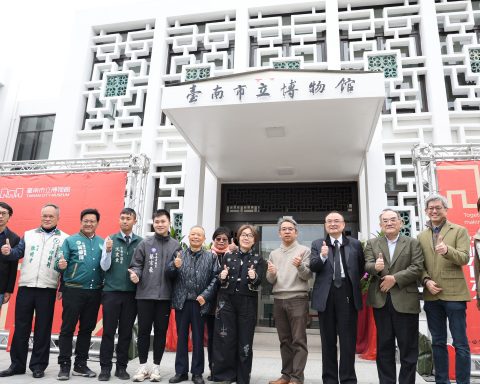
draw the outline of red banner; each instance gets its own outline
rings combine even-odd
[[[97,208],[101,214],[97,234],[103,237],[118,231],[118,221],[119,213],[123,207],[127,175],[123,170],[118,172],[88,172],[84,173],[5,176],[0,176],[0,200],[5,202],[12,206],[14,212],[7,226],[21,237],[26,230],[38,227],[40,223],[40,215],[41,207],[49,202],[60,206],[60,218],[58,228],[69,234],[73,234],[79,231],[80,225],[80,211],[86,208]],[[16,288],[14,294],[7,305],[2,306],[0,314],[0,329],[12,329],[14,322]],[[54,321],[52,332],[59,333],[61,322],[61,312],[62,306],[56,303]],[[100,312],[94,334],[101,334],[101,310]]]
[[[437,179],[440,194],[446,196],[449,201],[450,207],[448,211],[448,219],[452,222],[466,227],[471,237],[475,234],[480,226],[480,216],[477,211],[476,203],[480,193],[480,161],[453,161],[449,162],[443,161],[437,163]],[[472,354],[480,354],[480,312],[477,310],[475,297],[476,295],[476,285],[474,277],[473,256],[473,238],[472,240],[469,264],[463,268],[472,297],[472,301],[467,304],[467,334]]]

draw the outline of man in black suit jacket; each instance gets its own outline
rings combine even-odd
[[[316,273],[315,281],[312,294],[312,308],[318,310],[322,350],[322,379],[324,384],[344,384],[357,383],[355,368],[355,356],[358,310],[362,309],[362,302],[359,282],[364,272],[364,255],[361,243],[355,239],[344,235],[345,222],[343,216],[337,212],[331,212],[326,216],[325,227],[328,237],[316,240],[312,243],[310,267],[311,271]],[[337,360],[337,334],[340,342],[340,362],[339,367]]]
[[[16,261],[5,261],[0,254],[0,308],[3,303],[8,302],[14,289],[17,273],[18,260]],[[7,224],[13,214],[13,210],[11,206],[4,202],[0,202],[0,248],[0,253],[3,253],[3,246],[8,243],[12,247],[16,246],[19,243],[20,239],[18,235],[8,229]]]

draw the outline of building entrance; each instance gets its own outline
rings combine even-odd
[[[259,233],[259,240],[255,246],[255,250],[261,254],[263,258],[267,260],[271,251],[280,246],[277,222],[281,216],[292,216],[298,223],[298,242],[309,247],[312,241],[324,235],[324,223],[325,217],[331,210],[339,211],[345,217],[347,234],[356,237],[359,227],[357,182],[339,182],[332,183],[236,184],[222,184],[220,224],[232,229],[235,233],[239,226],[245,223],[250,223],[255,225]],[[264,327],[274,327],[272,286],[264,279],[259,293],[258,316],[257,326]],[[318,328],[318,318],[315,311],[310,310],[310,328]],[[310,282],[310,287],[313,287],[313,278]]]

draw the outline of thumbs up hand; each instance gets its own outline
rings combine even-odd
[[[448,246],[444,243],[443,238],[441,235],[438,235],[438,236],[435,248],[435,252],[441,255],[445,255],[448,251]]]
[[[268,272],[274,275],[276,275],[277,271],[277,269],[275,265],[269,260],[267,262],[268,267],[267,268]]]
[[[328,246],[327,246],[325,241],[323,241],[321,249],[321,256],[326,257],[328,257]]]
[[[58,268],[62,270],[65,270],[67,268],[68,264],[64,257],[63,252],[60,253],[60,258],[58,262]]]
[[[110,253],[112,250],[113,245],[113,241],[108,235],[107,238],[105,240],[105,248],[106,252]]]
[[[256,273],[253,265],[252,264],[248,270],[248,277],[252,280],[254,280],[256,277]]]
[[[225,280],[227,278],[229,270],[229,268],[225,265],[223,270],[222,270],[220,274],[220,278],[221,280]]]
[[[378,254],[378,258],[376,260],[375,265],[375,269],[378,273],[379,272],[383,271],[384,267],[384,263],[383,254],[381,252]]]
[[[181,252],[179,251],[177,251],[176,256],[174,260],[174,264],[177,269],[179,269],[182,265]]]
[[[1,253],[6,256],[10,255],[11,249],[10,243],[8,238],[7,237],[6,242],[1,248]]]
[[[231,243],[228,246],[228,252],[232,252],[232,253],[238,250],[238,247],[234,242],[232,237]]]
[[[133,271],[134,270],[128,269],[128,271],[130,275],[130,279],[132,283],[136,284],[139,282],[139,278],[138,275]]]
[[[292,265],[293,265],[298,268],[301,264],[303,257],[305,253],[305,250],[303,253],[296,256],[292,259]]]

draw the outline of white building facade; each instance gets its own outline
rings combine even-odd
[[[335,209],[345,212],[354,223],[350,228],[353,235],[365,238],[377,230],[377,215],[386,206],[400,210],[404,217],[407,233],[414,235],[419,231],[415,181],[411,157],[411,148],[418,143],[480,143],[480,1],[414,0],[321,0],[312,2],[251,0],[241,2],[235,1],[129,2],[110,7],[98,7],[76,13],[67,46],[53,44],[42,60],[55,60],[62,56],[62,78],[48,78],[60,91],[48,99],[22,92],[21,74],[15,72],[13,61],[0,64],[0,142],[3,161],[23,159],[21,155],[30,131],[22,126],[22,118],[50,116],[54,129],[40,139],[50,144],[47,150],[39,148],[32,158],[66,159],[107,157],[143,153],[150,157],[152,165],[147,185],[144,232],[151,231],[149,218],[154,209],[165,208],[171,211],[173,225],[184,232],[193,225],[202,224],[210,235],[218,224],[231,225],[246,220],[265,225],[264,233],[271,232],[277,216],[298,212],[306,230],[319,235],[325,212]],[[230,179],[219,177],[203,158],[173,124],[162,109],[166,87],[186,82],[238,74],[270,68],[281,68],[317,71],[330,70],[383,71],[385,98],[380,115],[363,154],[356,175],[349,177],[325,177],[324,170],[339,164],[319,163],[317,177],[297,178],[295,170],[279,167],[276,176],[252,179],[240,171]],[[221,145],[248,152],[244,145],[240,148],[219,133]],[[294,201],[305,200],[305,207],[288,207],[288,196]],[[252,195],[265,202],[274,201],[268,208],[252,203]],[[327,146],[329,134],[327,122],[319,122]],[[294,156],[302,157],[301,148],[293,147]],[[336,114],[350,113],[338,106]],[[338,162],[350,162],[347,153]],[[306,166],[311,166],[312,157],[305,157]],[[39,137],[32,134],[29,139],[37,142]],[[283,191],[278,198],[272,190]]]

